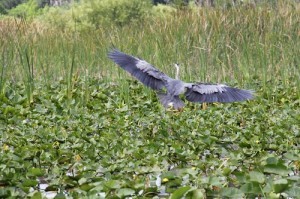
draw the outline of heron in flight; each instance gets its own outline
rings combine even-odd
[[[108,57],[122,68],[128,72],[133,76],[140,81],[146,86],[156,91],[161,102],[165,108],[172,107],[175,109],[181,109],[185,106],[183,102],[178,95],[184,94],[186,99],[191,102],[195,102],[202,103],[206,102],[210,103],[215,102],[219,102],[223,103],[241,101],[247,100],[253,98],[253,91],[240,89],[231,87],[224,84],[198,83],[188,83],[184,82],[179,79],[179,66],[175,63],[176,71],[176,75],[175,79],[172,78],[160,71],[152,65],[144,60],[138,58],[124,53],[116,49],[114,49],[108,53]]]

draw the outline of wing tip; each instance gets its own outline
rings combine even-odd
[[[123,54],[119,49],[115,48],[111,48],[108,52],[107,54],[108,58],[112,59],[116,56],[121,55],[119,54]]]
[[[255,95],[255,91],[253,90],[237,89],[239,88],[226,87],[229,88],[228,97],[230,97],[231,98],[227,101],[230,102],[238,102],[250,100],[254,99]]]
[[[194,91],[196,90],[189,89],[185,94],[187,100],[192,102],[196,102],[203,103],[203,102],[212,103],[216,102],[223,103],[241,102],[242,101],[252,100],[255,96],[255,91],[253,90],[248,90],[236,88],[225,85],[222,84],[221,86],[226,89],[218,89],[214,88],[208,92],[204,90],[205,91],[199,92],[199,90]],[[212,85],[210,84],[205,84],[208,85]],[[217,85],[219,84],[214,84]]]

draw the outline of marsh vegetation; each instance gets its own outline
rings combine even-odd
[[[50,193],[63,198],[127,198],[151,198],[155,197],[188,198],[297,198],[300,194],[300,179],[299,175],[300,161],[300,69],[300,8],[298,3],[286,3],[280,1],[274,6],[263,5],[255,7],[243,6],[233,8],[171,8],[167,15],[143,16],[141,20],[108,24],[105,18],[100,24],[85,26],[82,19],[68,24],[39,19],[2,18],[0,23],[0,197],[28,197],[41,198]],[[240,103],[207,105],[187,103],[183,112],[166,111],[159,103],[153,91],[144,87],[107,58],[107,52],[115,46],[123,51],[143,58],[167,74],[174,75],[173,63],[181,63],[181,80],[188,81],[218,82],[256,91],[255,100]],[[52,14],[62,10],[50,8]]]

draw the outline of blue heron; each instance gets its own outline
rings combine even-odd
[[[144,60],[138,58],[124,53],[116,49],[112,49],[108,54],[108,57],[123,69],[128,72],[146,86],[156,91],[160,101],[165,108],[171,107],[175,109],[182,109],[184,106],[184,102],[180,99],[179,95],[184,94],[186,99],[191,102],[206,103],[219,102],[224,103],[248,100],[253,98],[253,91],[240,89],[231,87],[224,84],[200,83],[188,83],[184,82],[179,79],[179,65],[175,63],[176,71],[176,75],[175,79],[172,78],[160,71],[152,65]]]

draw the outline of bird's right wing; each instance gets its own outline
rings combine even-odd
[[[253,98],[253,91],[249,90],[246,90],[230,87],[226,85],[222,84],[197,83],[193,84],[191,84],[187,89],[185,93],[185,96],[188,101],[195,102],[201,102],[199,103],[208,102],[220,102],[224,103],[231,102],[248,100]]]
[[[145,85],[155,90],[161,90],[164,86],[165,88],[165,84],[170,78],[150,64],[143,60],[142,60],[130,55],[128,55],[116,49],[113,50],[108,53],[108,57],[125,70],[140,81]]]

